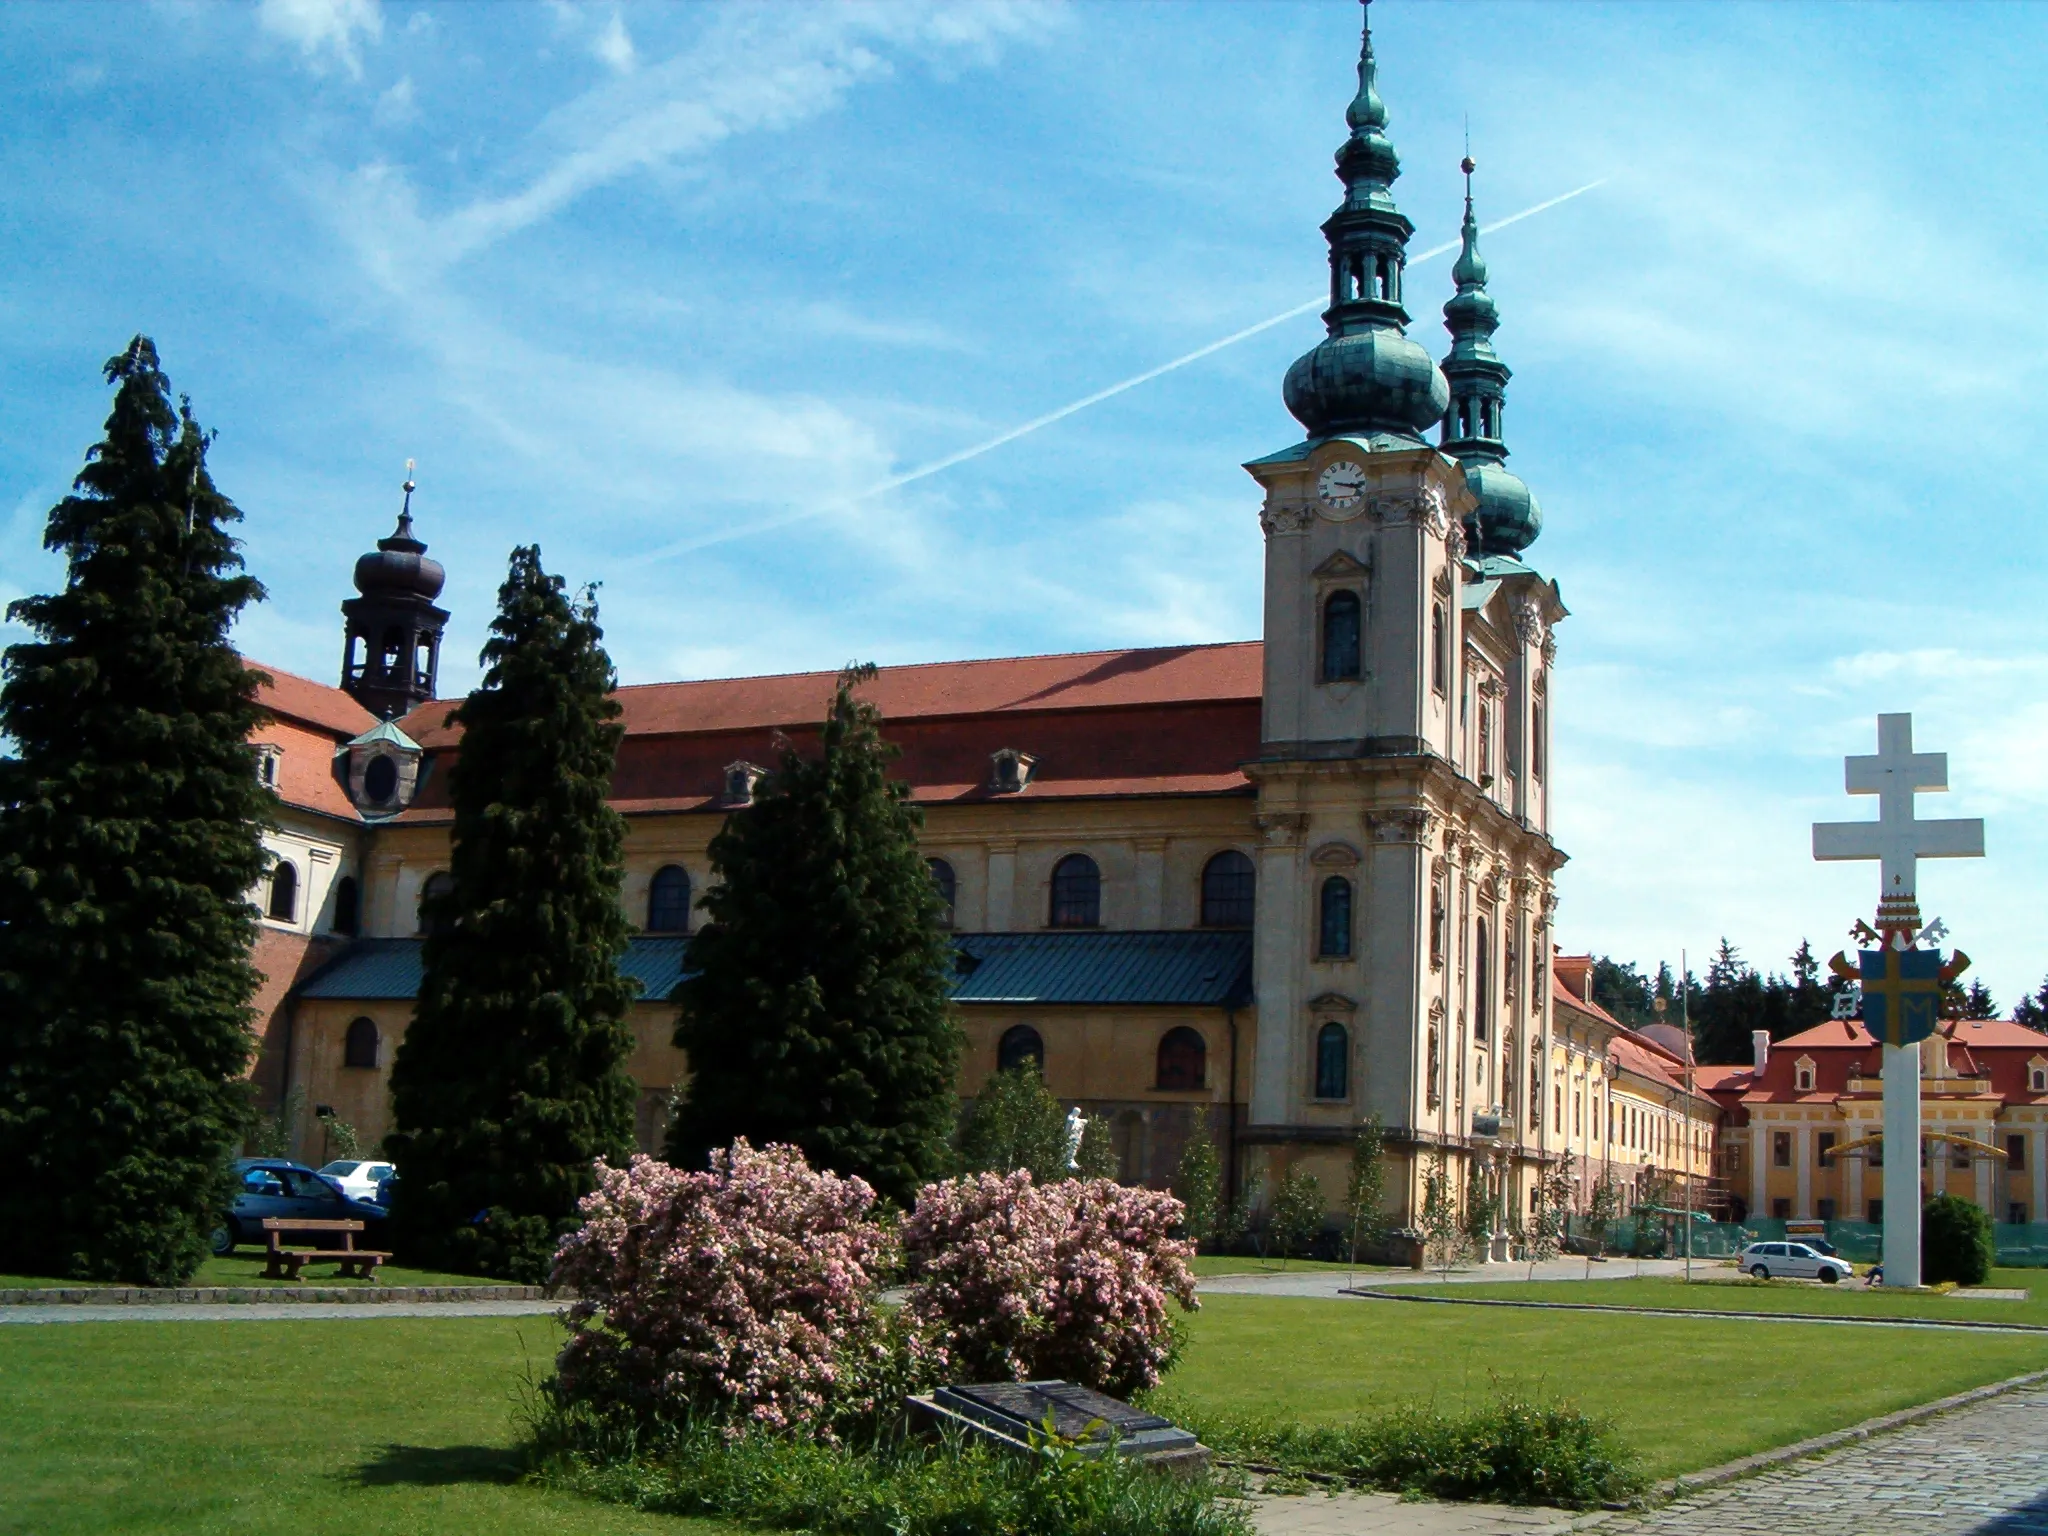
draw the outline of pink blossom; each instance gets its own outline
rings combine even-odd
[[[871,1216],[876,1195],[863,1180],[814,1171],[795,1147],[775,1144],[757,1151],[740,1139],[712,1157],[710,1172],[686,1173],[641,1155],[624,1170],[597,1164],[598,1186],[581,1204],[584,1226],[563,1240],[555,1255],[553,1282],[578,1294],[565,1316],[572,1335],[557,1357],[558,1384],[566,1397],[644,1411],[692,1409],[745,1418],[772,1429],[823,1422],[837,1413],[869,1406],[847,1398],[884,1367],[889,1343],[875,1303],[876,1276],[896,1258],[893,1234]]]
[[[1065,1378],[1124,1394],[1155,1385],[1176,1349],[1168,1300],[1196,1309],[1191,1245],[1170,1236],[1185,1211],[1171,1195],[1100,1180],[1071,1180],[1040,1186],[1022,1171],[1005,1175],[983,1174],[925,1186],[903,1227],[903,1243],[919,1277],[905,1305],[906,1318],[959,1380]]]

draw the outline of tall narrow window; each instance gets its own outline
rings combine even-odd
[[[1094,861],[1084,854],[1071,854],[1061,859],[1054,868],[1051,884],[1050,926],[1058,928],[1091,928],[1100,926],[1100,872]]]
[[[380,1037],[373,1020],[366,1016],[359,1016],[348,1025],[344,1039],[344,1067],[375,1070],[378,1065]]]
[[[1318,955],[1322,958],[1348,958],[1352,952],[1353,935],[1351,882],[1343,876],[1332,875],[1323,881],[1320,891],[1319,931]]]
[[[1431,678],[1434,691],[1441,695],[1447,693],[1448,677],[1445,625],[1445,611],[1442,603],[1433,605],[1431,629]]]
[[[1201,890],[1201,922],[1204,927],[1245,928],[1253,924],[1255,897],[1255,870],[1250,858],[1238,850],[1227,850],[1214,855],[1203,868]]]
[[[1157,1051],[1157,1088],[1172,1090],[1195,1090],[1205,1086],[1206,1062],[1206,1044],[1199,1032],[1183,1025],[1171,1030],[1162,1038]]]
[[[453,894],[454,884],[451,875],[443,870],[430,876],[423,885],[419,902],[418,929],[423,936],[444,931],[450,920],[450,915],[442,910]]]
[[[1494,775],[1493,760],[1493,711],[1490,703],[1482,702],[1479,713],[1478,740],[1478,773],[1481,784],[1490,783]]]
[[[1359,596],[1353,591],[1339,591],[1330,595],[1324,605],[1323,621],[1322,678],[1325,682],[1360,678],[1362,669],[1361,646],[1361,606]]]
[[[1490,933],[1486,919],[1480,918],[1476,926],[1476,950],[1474,970],[1473,1012],[1475,1040],[1484,1042],[1489,1038],[1491,1015]]]
[[[935,890],[943,906],[940,921],[942,926],[949,929],[954,926],[954,914],[957,886],[955,871],[948,861],[937,858],[927,859],[927,866]]]
[[[298,901],[298,874],[295,866],[288,861],[280,860],[273,868],[269,884],[267,915],[273,920],[291,922],[296,920]]]
[[[346,935],[356,935],[360,926],[360,895],[358,883],[353,876],[343,876],[336,882],[332,926],[335,933]]]
[[[1546,737],[1546,707],[1540,698],[1532,705],[1530,755],[1532,776],[1539,780],[1545,778],[1547,770]]]
[[[998,1069],[1005,1071],[1013,1070],[1028,1063],[1043,1072],[1045,1049],[1041,1034],[1032,1026],[1020,1024],[1007,1029],[998,1043]]]
[[[1323,1024],[1318,1032],[1316,1044],[1315,1097],[1319,1099],[1345,1099],[1349,1093],[1349,1037],[1344,1026],[1333,1021]]]
[[[691,880],[686,870],[676,865],[665,865],[657,871],[650,882],[646,931],[652,934],[682,934],[688,932],[691,901]]]

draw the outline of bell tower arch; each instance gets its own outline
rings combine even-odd
[[[426,556],[427,545],[414,535],[410,499],[415,486],[408,461],[402,508],[394,533],[356,561],[353,580],[359,595],[343,602],[345,644],[340,687],[382,720],[390,720],[435,697],[441,640],[449,614],[434,603],[445,582],[443,565]]]

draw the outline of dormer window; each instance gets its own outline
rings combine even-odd
[[[725,787],[725,798],[734,805],[746,806],[753,802],[755,788],[767,771],[747,761],[738,761],[727,766],[724,771]]]
[[[265,743],[256,745],[256,770],[259,783],[275,791],[279,786],[282,756],[282,750],[278,745]]]
[[[412,802],[422,775],[422,749],[392,722],[387,721],[349,742],[340,752],[350,798],[367,816],[377,818],[395,815]]]
[[[1814,1091],[1816,1084],[1816,1064],[1811,1058],[1801,1057],[1795,1063],[1795,1083],[1796,1091],[1803,1093]]]
[[[2028,1066],[2030,1091],[2037,1094],[2048,1093],[2048,1059],[2037,1056],[2029,1060]]]
[[[365,798],[371,805],[383,805],[395,798],[398,782],[398,766],[394,757],[388,754],[381,754],[372,758],[364,769],[363,784]]]
[[[1024,790],[1031,781],[1035,767],[1035,757],[1013,748],[1002,748],[991,754],[992,766],[990,788],[995,793],[1018,793]]]

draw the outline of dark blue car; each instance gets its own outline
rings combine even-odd
[[[380,1248],[382,1224],[389,1213],[381,1206],[349,1198],[333,1183],[306,1166],[282,1159],[255,1158],[238,1160],[232,1165],[237,1194],[210,1236],[210,1247],[215,1256],[229,1255],[238,1243],[264,1245],[263,1219],[363,1220],[365,1228],[357,1247]],[[294,1239],[293,1246],[306,1246],[302,1239]]]

